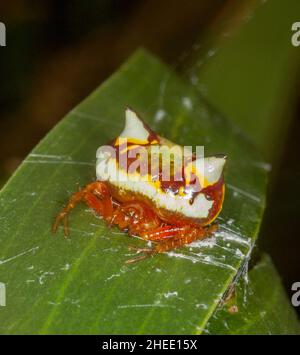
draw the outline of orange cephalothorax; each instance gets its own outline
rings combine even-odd
[[[54,232],[63,219],[65,224],[65,234],[68,234],[66,218],[68,213],[78,201],[83,201],[105,219],[107,223],[116,225],[123,230],[127,230],[129,234],[139,236],[147,240],[155,242],[154,249],[142,249],[146,256],[161,252],[187,244],[197,239],[202,239],[214,230],[215,226],[206,227],[212,223],[221,210],[224,197],[223,169],[227,158],[223,155],[206,157],[197,155],[190,149],[177,145],[153,132],[138,116],[135,112],[127,107],[125,127],[121,134],[108,145],[100,147],[97,152],[97,162],[96,167],[97,181],[88,185],[80,191],[72,195],[68,204],[59,214],[53,227]]]

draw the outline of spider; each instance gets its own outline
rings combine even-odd
[[[217,225],[212,223],[221,211],[224,198],[225,188],[223,176],[223,172],[227,156],[221,154],[207,157],[197,157],[191,150],[187,150],[180,146],[155,133],[138,115],[135,111],[127,107],[125,127],[121,134],[107,145],[99,148],[97,152],[96,174],[97,180],[88,184],[79,191],[72,194],[67,204],[57,216],[53,228],[54,233],[60,224],[64,223],[64,235],[69,236],[67,214],[80,202],[84,202],[110,225],[116,225],[122,230],[127,231],[130,236],[137,236],[147,241],[153,242],[153,247],[147,248],[136,248],[136,252],[143,253],[139,257],[126,261],[130,263],[160,253],[181,247],[194,241],[208,237],[217,229]]]

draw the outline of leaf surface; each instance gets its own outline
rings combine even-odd
[[[206,103],[191,86],[180,79],[163,64],[146,52],[139,51],[107,81],[73,110],[51,131],[29,155],[0,193],[1,222],[0,245],[0,281],[6,284],[7,298],[7,307],[0,307],[0,333],[89,333],[194,334],[202,332],[224,293],[235,277],[252,247],[258,232],[264,207],[266,171],[259,155],[244,136]],[[127,249],[129,245],[144,246],[145,242],[136,238],[130,238],[115,228],[109,229],[105,224],[83,205],[75,209],[69,218],[71,238],[65,239],[61,230],[54,237],[51,232],[51,226],[57,213],[73,191],[95,179],[95,154],[98,147],[119,134],[124,124],[124,109],[126,105],[133,107],[149,124],[158,133],[178,143],[188,145],[205,145],[205,154],[222,153],[228,154],[228,164],[225,176],[227,188],[224,207],[218,219],[219,229],[213,238],[130,265],[124,265],[125,261],[135,255]]]

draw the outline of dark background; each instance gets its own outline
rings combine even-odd
[[[0,2],[0,21],[5,23],[7,30],[7,47],[0,47],[0,185],[6,181],[23,159],[38,142],[62,117],[105,79],[138,47],[143,46],[159,56],[166,62],[179,68],[181,55],[188,52],[201,33],[207,29],[233,1],[215,0],[206,1],[192,0],[188,1],[158,0],[113,0],[65,1],[51,0],[40,1],[12,0]],[[259,247],[270,253],[283,280],[287,292],[291,294],[291,284],[296,281],[300,281],[300,268],[298,258],[300,243],[299,237],[300,177],[299,151],[300,131],[300,94],[298,94],[298,106],[290,127],[287,141],[276,174],[271,173],[268,197],[268,204],[259,241]]]

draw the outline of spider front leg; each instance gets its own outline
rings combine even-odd
[[[73,194],[70,198],[68,203],[57,216],[52,228],[52,230],[55,234],[60,223],[63,222],[64,226],[64,232],[65,236],[68,236],[68,224],[67,217],[71,210],[80,202],[85,202],[88,206],[92,208],[99,214],[106,218],[111,214],[113,209],[112,204],[110,193],[108,188],[106,184],[102,182],[97,181],[89,184],[79,191]]]

